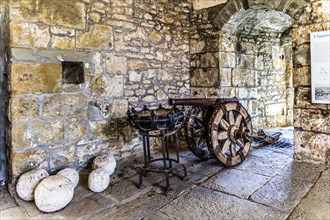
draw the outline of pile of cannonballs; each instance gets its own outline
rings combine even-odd
[[[37,207],[40,211],[47,212],[52,212],[60,210],[69,204],[73,197],[75,188],[78,184],[79,180],[79,173],[74,169],[70,168],[66,168],[60,171],[55,175],[51,175],[44,169],[37,168],[29,171],[21,175],[17,181],[16,190],[19,197],[26,201],[32,201],[34,200]],[[92,165],[93,170],[88,177],[88,186],[91,191],[96,192],[102,192],[109,186],[110,180],[110,175],[113,174],[116,167],[116,163],[115,158],[111,155],[102,155],[95,158]]]

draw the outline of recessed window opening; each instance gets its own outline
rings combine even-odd
[[[83,62],[79,62],[63,61],[62,64],[62,83],[65,84],[79,84],[84,83],[84,79]]]

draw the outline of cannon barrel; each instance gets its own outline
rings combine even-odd
[[[176,99],[170,98],[169,101],[169,105],[182,105],[197,106],[201,107],[214,106],[218,104],[221,104],[231,102],[238,102],[240,101],[236,98],[190,98]]]

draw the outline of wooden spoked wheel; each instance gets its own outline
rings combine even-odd
[[[208,124],[210,117],[212,114],[212,109],[205,107],[207,108],[199,107],[192,107],[189,111],[187,117],[187,119],[184,125],[186,139],[188,147],[188,149],[194,153],[195,155],[201,159],[206,160],[210,158],[211,157],[208,146],[209,142],[208,141],[208,137],[207,130]]]
[[[209,126],[211,146],[211,150],[214,154],[220,161],[222,163],[227,166],[233,166],[243,162],[249,152],[252,140],[251,136],[253,131],[251,119],[248,113],[244,107],[240,103],[236,102],[229,102],[216,107],[210,120]]]

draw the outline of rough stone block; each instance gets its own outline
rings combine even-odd
[[[107,143],[103,145],[101,144],[96,143],[94,144],[90,143],[92,144],[89,144],[77,146],[77,153],[76,157],[77,161],[76,161],[79,165],[80,166],[85,166],[89,163],[93,161],[92,160],[96,155],[105,154],[108,152],[109,144]]]
[[[60,2],[48,1],[32,1],[19,0],[17,1],[12,1],[11,4],[17,4],[18,8],[14,8],[16,9],[14,14],[13,19],[23,21],[27,20],[35,22],[39,22],[44,23],[50,25],[59,25],[64,27],[80,29],[85,29],[85,15],[86,8],[85,4],[76,2],[72,2],[71,0],[63,0]]]
[[[53,36],[52,43],[52,48],[56,49],[65,50],[73,50],[75,45],[75,39],[67,36]]]
[[[286,111],[286,103],[275,103],[277,104],[272,104],[266,105],[266,115],[269,116],[284,115],[284,114]]]
[[[130,60],[128,63],[128,67],[132,70],[139,70],[148,69],[150,67],[150,63],[148,61],[144,60]]]
[[[18,63],[12,63],[11,66],[11,79],[10,84],[13,94],[28,94],[51,93],[57,93],[61,92],[62,76],[62,66],[59,64],[40,64]]]
[[[85,119],[82,117],[75,117],[67,120],[66,129],[65,127],[66,137],[71,141],[77,141],[81,139],[86,135],[87,131]]]
[[[190,42],[190,53],[197,53],[204,52],[204,51],[206,44],[204,40],[200,40],[192,39]]]
[[[220,68],[220,80],[221,86],[231,86],[232,84],[231,85],[232,73],[232,69],[230,68]]]
[[[304,44],[306,45],[302,45],[295,47],[293,53],[293,63],[295,67],[299,66],[303,66],[310,65],[310,45],[308,45]]]
[[[11,22],[10,25],[10,45],[14,47],[16,46],[31,47],[41,47],[46,48],[50,39],[49,27],[46,25],[37,24],[33,23],[29,23]]]
[[[215,68],[209,68],[207,69],[198,69],[194,70],[193,74],[191,78],[191,85],[194,86],[215,86],[219,84],[219,70]],[[227,78],[229,77],[227,76],[226,76]]]
[[[86,49],[90,49],[103,50],[101,51],[111,50],[113,46],[113,32],[111,27],[110,26],[95,24],[96,25],[91,25],[89,30],[88,32],[78,31],[77,32],[76,48]]]
[[[108,97],[115,98],[115,97],[119,97],[123,96],[124,90],[124,81],[123,76],[119,76],[109,77],[104,76],[105,78],[106,85],[105,90],[107,98]]]
[[[219,67],[219,61],[218,54],[216,53],[204,53],[206,54],[201,54],[200,59],[200,67],[202,68]]]
[[[328,133],[330,134],[329,127],[330,129],[330,110],[309,109],[294,109],[294,120],[295,126],[298,125],[304,130],[308,130],[310,131]]]
[[[11,100],[10,101],[10,108],[11,114],[10,112],[11,120],[10,118],[11,121],[24,120],[28,120],[37,118],[39,115],[39,102],[38,98],[22,97],[13,96]]]
[[[312,3],[312,11],[311,15],[314,22],[326,22],[330,20],[330,2],[328,1],[324,1],[324,0],[322,1],[317,1]]]
[[[12,152],[10,157],[11,165],[11,173],[13,176],[13,178],[18,176],[24,172],[29,171],[32,167],[36,167],[48,170],[48,153],[44,150],[33,150],[35,151],[21,152]]]
[[[327,159],[328,161],[328,156],[330,148],[330,134],[326,134],[308,131],[301,131],[296,129],[294,130],[295,152],[295,159],[302,161],[317,163],[324,163]]]
[[[86,97],[82,94],[61,94],[57,95],[44,97],[43,106],[43,113],[41,113],[45,116],[76,116],[83,115],[86,107],[87,105]]]
[[[293,76],[293,84],[295,87],[300,86],[310,86],[311,84],[311,70],[309,66],[303,66],[305,67],[295,68],[294,67]]]
[[[126,57],[120,56],[115,56],[112,54],[107,54],[106,57],[106,69],[108,73],[112,74],[116,74],[125,75],[127,72],[127,61]]]
[[[63,146],[63,147],[52,149],[50,153],[50,158],[49,163],[51,171],[52,170],[58,169],[60,167],[66,167],[70,165],[70,164],[74,164],[75,160],[75,147],[73,146]]]

